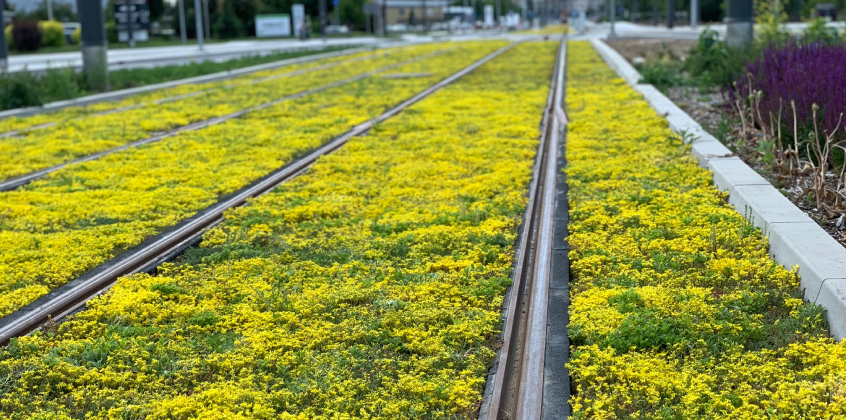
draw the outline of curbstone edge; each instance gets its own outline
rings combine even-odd
[[[635,89],[642,94],[658,114],[666,117],[671,129],[680,134],[684,131],[694,137],[691,152],[701,165],[712,170],[715,184],[718,188],[729,191],[729,203],[751,220],[754,225],[761,228],[769,240],[769,252],[777,262],[787,267],[799,265],[800,289],[804,291],[805,300],[816,303],[825,308],[831,334],[837,341],[846,338],[846,250],[815,222],[785,197],[768,182],[762,183],[753,175],[754,171],[739,159],[733,157],[733,153],[715,138],[703,130],[701,126],[659,91],[650,85],[638,84],[641,76],[621,55],[599,39],[594,38],[590,41],[605,62]],[[680,112],[687,117],[676,116]]]

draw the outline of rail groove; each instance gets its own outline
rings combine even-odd
[[[551,263],[553,225],[556,187],[556,166],[558,142],[561,125],[567,122],[561,107],[563,92],[563,40],[557,55],[546,106],[541,125],[541,139],[536,156],[532,180],[529,187],[529,197],[518,241],[518,246],[510,291],[507,301],[502,337],[503,341],[496,363],[489,394],[480,410],[480,419],[485,420],[509,419],[534,420],[541,418],[543,394],[548,301]]]
[[[419,101],[468,74],[512,48],[520,42],[514,42],[499,49],[388,110],[371,120],[358,125],[301,158],[277,170],[251,185],[244,188],[152,239],[93,270],[76,281],[67,284],[10,315],[0,320],[0,345],[6,345],[11,338],[29,333],[50,320],[58,320],[84,306],[88,300],[106,291],[119,277],[150,270],[161,263],[164,259],[200,238],[205,231],[221,222],[225,211],[246,204],[248,199],[264,194],[284,182],[300,174],[321,157],[338,149],[350,139],[368,132],[373,126],[396,115],[409,106]]]
[[[315,88],[309,89],[268,102],[250,107],[225,115],[196,122],[170,130],[166,132],[77,158],[52,166],[4,180],[0,184],[0,192],[13,190],[59,170],[69,165],[92,161],[116,152],[160,141],[186,131],[194,131],[240,117],[252,112],[268,108],[283,102],[292,100],[347,84],[408,64],[448,52],[455,48],[447,48],[427,54],[356,75],[348,78]]]

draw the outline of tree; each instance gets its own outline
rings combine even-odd
[[[165,9],[165,5],[164,0],[146,0],[148,1],[150,16],[150,22],[161,20],[160,19],[164,13]]]
[[[365,15],[363,11],[363,5],[366,0],[342,0],[340,3],[340,18],[342,22],[346,22],[351,24],[356,28],[363,30],[365,26]]]
[[[243,36],[244,30],[241,20],[236,16],[234,2],[236,0],[223,0],[222,5],[222,11],[218,14],[218,18],[213,25],[214,32],[218,38],[227,39],[237,38]]]
[[[54,0],[52,3],[53,19],[57,21],[78,21],[77,15],[74,11],[72,4]],[[18,18],[34,20],[39,21],[48,20],[47,0],[41,0],[36,9],[31,12],[24,14],[19,14]]]

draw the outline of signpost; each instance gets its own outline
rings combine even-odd
[[[114,16],[118,33],[118,40],[121,42],[129,42],[131,46],[136,41],[147,41],[149,38],[150,18],[149,5],[145,0],[119,0],[114,3]]]
[[[256,36],[260,38],[265,37],[282,37],[291,36],[291,31],[290,16],[287,14],[280,14],[276,15],[256,15],[255,19],[256,31]]]
[[[336,25],[340,25],[340,21],[339,10],[340,0],[332,0],[333,8],[335,16],[335,23]]]

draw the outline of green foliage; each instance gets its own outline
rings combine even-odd
[[[71,36],[71,41],[75,44],[80,44],[81,40],[81,27],[77,27],[74,31]]]
[[[0,109],[8,109],[33,106],[36,106],[41,104],[37,87],[38,82],[37,78],[28,72],[8,73],[2,72],[0,75]]]
[[[729,48],[725,43],[719,40],[717,32],[707,28],[700,36],[698,44],[691,50],[689,58],[684,62],[684,68],[698,81],[697,85],[718,85],[723,86],[731,83],[735,74],[742,72],[745,64],[746,53]]]
[[[808,26],[803,35],[804,37],[804,42],[809,43],[822,43],[828,45],[833,45],[840,42],[837,31],[837,29],[827,26],[825,20],[821,18],[817,18],[808,21]]]
[[[13,26],[14,25],[10,24],[6,26],[4,30],[4,34],[8,50],[9,49],[11,49],[13,45],[12,34],[12,30]]]
[[[40,30],[42,37],[41,45],[44,47],[60,47],[65,45],[64,27],[61,22],[51,21],[40,21],[38,24],[38,29]]]
[[[234,0],[223,0],[222,10],[213,26],[214,32],[218,38],[227,39],[237,38],[244,35],[244,28],[241,20],[236,16],[235,11]]]
[[[682,66],[681,61],[670,59],[667,55],[657,60],[650,60],[637,67],[642,76],[641,83],[651,84],[661,91],[665,91],[670,87],[680,86],[686,84],[685,78],[681,72]]]

